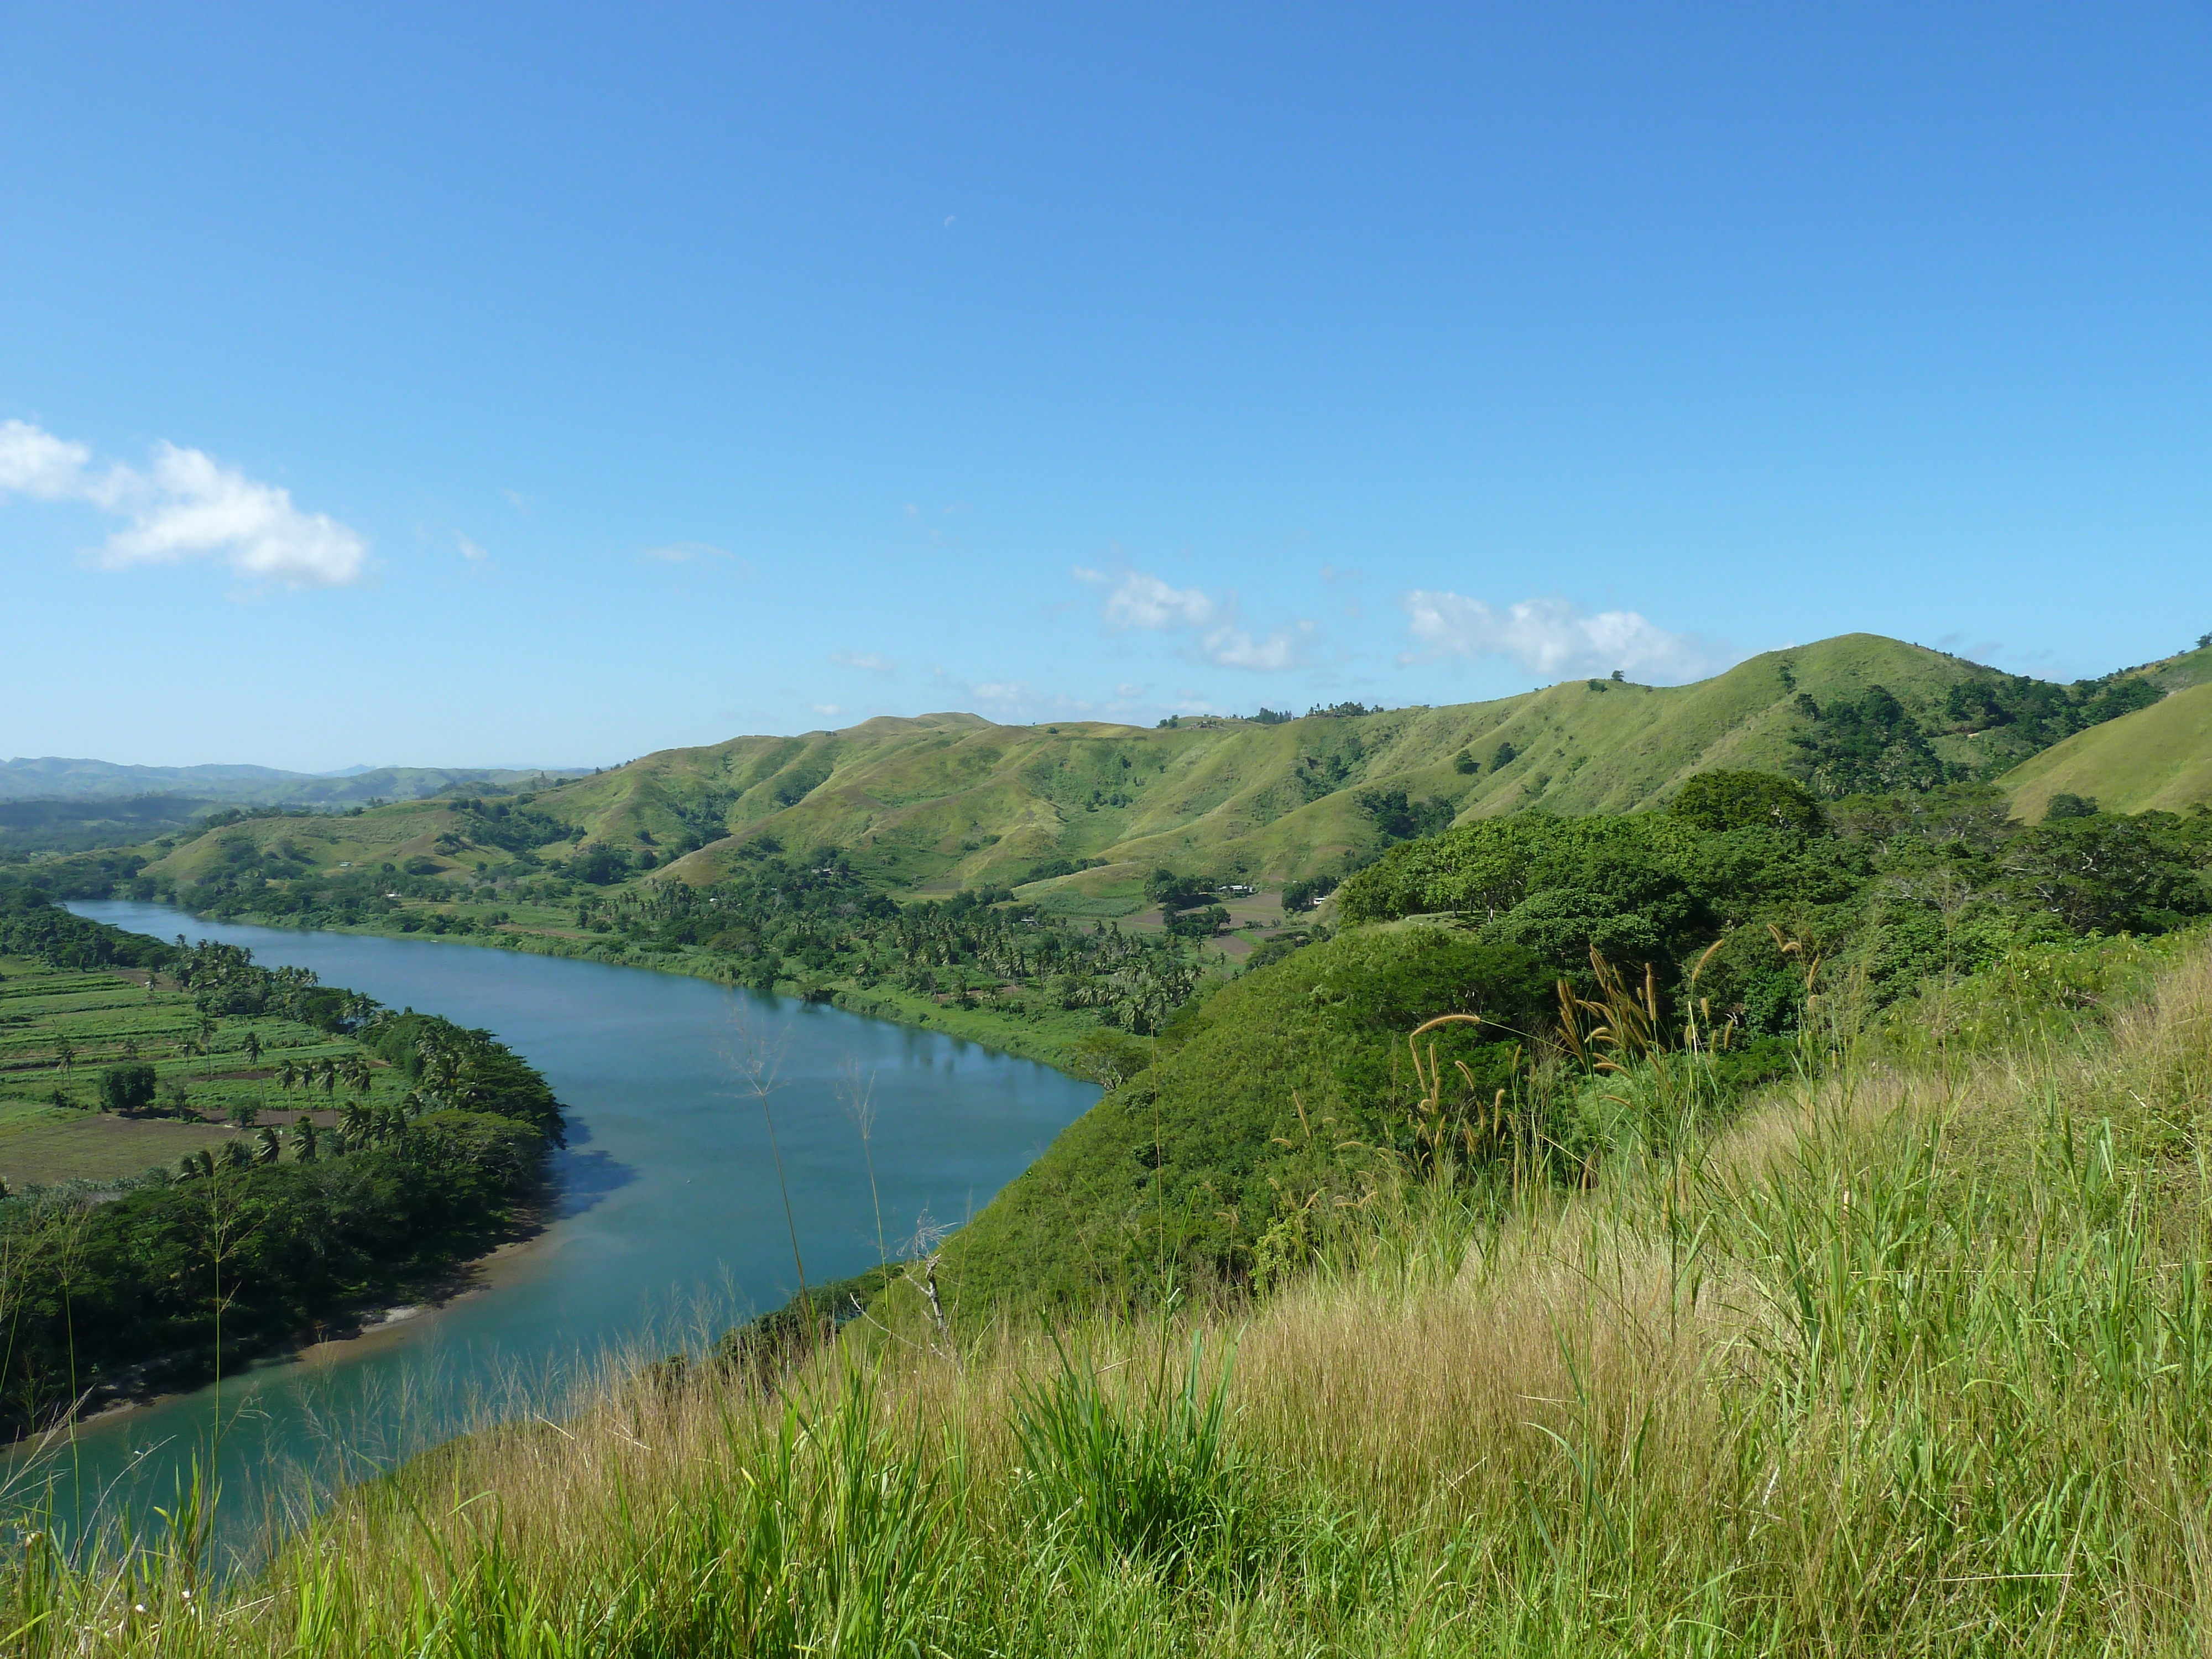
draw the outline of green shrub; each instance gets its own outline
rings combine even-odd
[[[153,1104],[157,1087],[156,1072],[152,1066],[142,1063],[113,1065],[104,1069],[100,1077],[100,1110],[111,1112],[131,1113],[143,1111]]]

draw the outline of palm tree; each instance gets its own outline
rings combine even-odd
[[[276,1079],[280,1087],[289,1094],[301,1081],[300,1073],[291,1060],[288,1059],[283,1062],[276,1073]]]
[[[57,1036],[55,1042],[56,1066],[66,1076],[72,1073],[76,1054],[75,1046],[67,1036]]]
[[[244,1046],[250,1065],[257,1066],[262,1051],[262,1045],[258,1031],[249,1027]]]
[[[281,1158],[282,1145],[278,1133],[273,1127],[264,1126],[259,1129],[257,1139],[257,1161],[264,1164],[275,1164]]]

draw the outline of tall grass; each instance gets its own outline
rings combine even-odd
[[[298,1534],[252,1583],[211,1593],[183,1540],[74,1566],[38,1541],[9,1566],[0,1635],[21,1653],[514,1656],[747,1654],[2183,1654],[2212,1646],[2212,959],[2197,944],[2137,1002],[2081,1029],[2034,1024],[1982,1051],[1840,1061],[1736,1121],[1595,1169],[1588,1188],[1497,1195],[1443,1177],[1413,1180],[1316,1225],[1305,1263],[1261,1304],[1054,1330],[1008,1321],[955,1349],[913,1309],[885,1308],[772,1390],[692,1374],[603,1383],[561,1419],[485,1431],[357,1492]]]

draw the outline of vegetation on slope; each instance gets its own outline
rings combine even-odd
[[[845,730],[671,750],[554,787],[463,793],[319,819],[256,818],[148,854],[124,876],[184,892],[250,861],[276,866],[276,879],[394,866],[461,877],[502,869],[555,870],[587,884],[671,878],[703,884],[726,877],[762,848],[840,848],[871,889],[900,895],[1042,881],[1083,893],[1163,866],[1248,879],[1342,875],[1394,842],[1449,821],[1526,811],[1626,812],[1660,805],[1692,774],[1718,766],[1799,772],[1830,795],[1985,777],[2086,720],[2109,717],[2153,693],[2145,676],[2054,688],[1875,635],[1850,635],[1751,659],[1715,678],[1677,689],[1581,681],[1489,703],[1380,712],[1352,705],[1295,720],[1194,721],[1152,730],[1089,723],[1007,728],[966,714],[874,720]]]
[[[964,714],[873,720],[848,730],[664,752],[599,775],[513,792],[495,788],[333,814],[266,807],[219,813],[198,833],[33,866],[49,891],[169,898],[205,914],[285,923],[432,933],[686,971],[836,998],[889,1017],[939,1024],[1043,1058],[1060,1059],[1097,1022],[1048,1017],[1097,1006],[1096,988],[1072,999],[1016,975],[996,991],[973,971],[953,975],[950,992],[916,988],[910,962],[892,972],[857,938],[811,937],[772,914],[717,930],[669,923],[688,887],[708,904],[751,906],[763,878],[787,892],[824,867],[838,872],[847,902],[1008,893],[1051,917],[1119,920],[1158,901],[1157,872],[1184,885],[1281,882],[1285,908],[1322,893],[1393,846],[1459,823],[1528,813],[1632,812],[1668,800],[1700,772],[1754,763],[1796,775],[1818,793],[1934,788],[1984,776],[2025,750],[2150,698],[2173,663],[2068,687],[2046,685],[1875,636],[1851,635],[1753,659],[1710,681],[1668,690],[1595,679],[1488,704],[1385,711],[1348,703],[1304,717],[1178,722],[1150,731],[1084,723],[1009,729]],[[1211,902],[1169,918],[1171,931],[1201,939],[1223,925]],[[711,946],[718,934],[749,940],[728,955]],[[1158,1017],[1106,1023],[1149,1030]]]
[[[1932,975],[1972,973],[2050,942],[2121,933],[2154,936],[2212,909],[2212,816],[2089,817],[2026,829],[1985,785],[1820,805],[1791,781],[1769,774],[1708,773],[1667,814],[1483,820],[1395,848],[1344,884],[1336,904],[1353,930],[1249,974],[1170,1024],[1151,1061],[1069,1129],[946,1248],[942,1271],[953,1298],[975,1316],[1025,1300],[1072,1306],[1158,1296],[1166,1284],[1242,1284],[1267,1274],[1316,1210],[1360,1200],[1377,1161],[1423,1160],[1442,1133],[1470,1158],[1514,1158],[1556,1177],[1583,1170],[1620,1115],[1651,1105],[1593,1077],[1565,998],[1618,1001],[1604,963],[1620,964],[1653,1032],[1703,1029],[1720,1048],[1714,1075],[1735,1089],[1785,1067],[1821,999],[1844,996],[1870,1016]],[[1419,1069],[1403,1034],[1442,1015],[1480,1015],[1425,1038]]]
[[[2062,794],[2094,802],[2104,810],[2115,812],[2183,811],[2212,802],[2212,680],[2172,690],[2161,701],[2119,720],[2089,729],[2026,761],[1999,780],[2017,816],[2039,821]]]

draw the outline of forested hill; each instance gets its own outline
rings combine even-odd
[[[2155,702],[2162,690],[2154,665],[2067,687],[2009,676],[1957,657],[1875,635],[1851,635],[1755,657],[1711,679],[1674,689],[1583,679],[1491,702],[1379,711],[1346,704],[1297,718],[1198,719],[1153,729],[1084,721],[1009,727],[964,713],[878,719],[846,729],[672,750],[556,787],[459,792],[337,816],[252,818],[165,848],[146,873],[162,886],[205,882],[245,858],[283,876],[362,870],[429,875],[529,864],[603,886],[642,876],[707,884],[761,857],[836,847],[877,891],[941,891],[1048,880],[1078,888],[1164,866],[1266,881],[1331,876],[1362,864],[1394,842],[1458,822],[1524,812],[1628,812],[1662,804],[1691,774],[1720,766],[1786,771],[1828,798],[1990,778],[2078,731]]]

